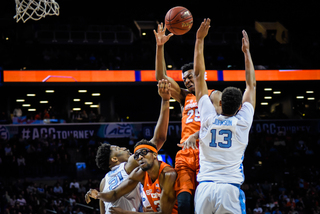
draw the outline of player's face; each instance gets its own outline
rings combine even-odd
[[[142,149],[137,150],[134,155],[136,160],[138,161],[139,165],[140,168],[144,171],[146,171],[152,168],[153,164],[154,157],[154,152],[151,151],[151,150],[144,148],[140,148]]]
[[[111,157],[117,157],[120,163],[121,162],[127,162],[131,154],[129,150],[125,147],[120,147],[115,145],[111,145],[110,149],[111,151]]]
[[[185,87],[191,92],[193,93],[195,92],[194,79],[194,72],[191,68],[191,70],[185,71],[183,74],[183,79]]]

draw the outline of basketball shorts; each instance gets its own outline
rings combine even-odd
[[[188,192],[192,195],[194,195],[196,189],[197,183],[196,177],[199,171],[199,151],[198,149],[194,149],[188,148],[190,149],[183,150],[179,150],[176,155],[175,162],[175,169],[177,173],[177,177],[175,185],[176,196],[177,195],[182,192]]]
[[[221,214],[246,214],[245,201],[245,197],[244,192],[240,189],[240,185],[235,184],[221,183],[217,183],[209,181],[207,182],[200,182],[196,190],[194,204],[195,202],[195,213],[198,214],[210,213]]]

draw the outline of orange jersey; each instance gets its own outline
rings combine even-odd
[[[182,129],[181,134],[181,139],[180,143],[182,143],[186,141],[190,135],[200,130],[200,114],[198,110],[198,104],[197,106],[196,96],[191,93],[190,93],[186,96],[185,100],[184,107],[182,114],[182,118],[181,125]],[[209,97],[214,90],[208,90]]]
[[[152,208],[154,212],[159,212],[160,210],[160,204],[161,188],[159,182],[159,177],[163,169],[168,166],[170,167],[172,167],[164,162],[160,161],[161,164],[160,165],[159,174],[157,180],[154,182],[152,182],[152,181],[147,172],[146,171],[144,182],[144,190]],[[172,214],[177,214],[178,212],[176,204],[175,205],[172,211]]]

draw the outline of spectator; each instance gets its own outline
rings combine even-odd
[[[263,213],[263,209],[260,207],[258,203],[257,203],[255,208],[253,210],[253,214],[262,214]]]
[[[25,198],[23,198],[22,194],[20,194],[16,202],[19,206],[26,206],[27,203],[26,202]]]
[[[63,190],[62,185],[61,187],[59,182],[58,181],[54,187],[53,192],[58,196],[63,194]]]

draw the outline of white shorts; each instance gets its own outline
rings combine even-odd
[[[200,182],[196,190],[195,197],[195,213],[198,214],[246,214],[245,201],[245,197],[244,192],[240,189],[240,185],[223,183],[217,183],[209,181],[207,182]]]

